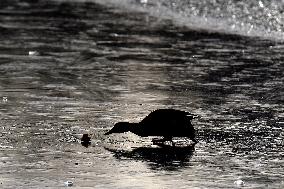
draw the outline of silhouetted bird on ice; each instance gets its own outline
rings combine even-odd
[[[139,123],[119,122],[115,124],[113,128],[105,134],[108,135],[114,133],[121,133],[130,131],[131,132],[142,137],[153,136],[161,136],[164,138],[158,140],[153,138],[153,143],[156,144],[162,143],[166,141],[170,141],[174,145],[172,138],[175,137],[187,137],[191,139],[195,143],[197,143],[195,136],[195,130],[190,121],[196,116],[188,112],[172,109],[159,109],[152,112],[147,116]]]

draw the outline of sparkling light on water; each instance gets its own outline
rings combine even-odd
[[[174,20],[174,22],[193,28],[198,28],[215,31],[232,33],[251,36],[256,36],[272,38],[283,40],[284,38],[284,25],[283,2],[275,0],[270,1],[266,0],[260,1],[244,1],[226,0],[216,1],[198,0],[194,1],[180,0],[158,0],[156,1],[148,1],[148,6],[142,6],[144,10],[155,16]],[[135,0],[125,0],[119,1],[119,5],[116,0],[108,0],[106,1],[125,7],[134,8]],[[102,0],[95,0],[99,2]]]

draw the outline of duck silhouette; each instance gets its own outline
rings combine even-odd
[[[104,135],[116,133],[123,133],[129,131],[137,135],[142,137],[155,136],[160,136],[164,138],[158,139],[154,138],[153,141],[154,144],[160,144],[169,141],[174,145],[174,142],[172,141],[173,137],[187,137],[191,139],[195,144],[197,141],[195,138],[195,130],[191,123],[191,120],[196,117],[196,116],[188,112],[172,109],[159,109],[152,112],[147,116],[139,123],[119,122],[115,124],[113,128]]]

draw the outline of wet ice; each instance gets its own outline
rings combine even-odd
[[[158,19],[141,12],[129,12],[123,9],[110,8],[92,3],[64,2],[54,1],[46,3],[40,1],[34,4],[27,1],[24,6],[17,1],[4,1],[0,9],[2,22],[0,40],[0,95],[2,99],[0,106],[0,147],[1,185],[6,188],[31,188],[44,187],[59,188],[65,181],[74,179],[75,187],[122,188],[164,188],[168,187],[185,188],[233,188],[240,175],[245,187],[258,187],[283,188],[283,182],[283,102],[283,45],[280,41],[195,30],[178,26],[168,20]],[[176,149],[160,148],[151,145],[151,138],[145,139],[128,133],[123,135],[107,138],[103,134],[119,121],[137,122],[152,111],[159,108],[173,108],[189,111],[200,116],[193,123],[197,130],[197,138],[200,142],[192,149],[180,148]],[[81,138],[86,132],[91,139],[91,144],[86,148],[80,144]],[[40,56],[26,56],[31,49],[41,52]]]

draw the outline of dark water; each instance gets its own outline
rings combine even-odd
[[[276,40],[266,40],[260,37],[248,37],[222,33],[216,33],[209,30],[196,30],[176,25],[171,20],[152,17],[145,13],[129,11],[86,2],[0,0],[0,7],[0,157],[0,188],[65,188],[64,182],[73,181],[73,188],[253,188],[284,188],[284,181],[284,144],[283,140],[284,134],[283,78],[284,44]],[[195,147],[165,148],[158,148],[151,145],[150,139],[138,137],[131,133],[106,137],[102,134],[119,121],[138,121],[156,108],[174,108],[189,111],[201,117],[192,121],[197,130],[197,137],[200,142]],[[92,143],[87,149],[80,144],[80,138],[85,132],[92,136]]]

